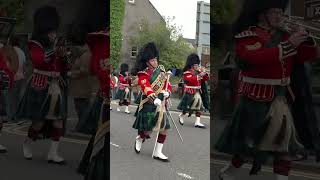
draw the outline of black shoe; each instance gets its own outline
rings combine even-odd
[[[160,161],[165,162],[170,162],[169,159],[162,159],[158,157],[156,157],[154,156],[153,158]]]
[[[206,129],[206,127],[204,126],[195,125],[196,128]]]
[[[48,163],[51,164],[64,165],[66,165],[66,161],[65,160],[58,162],[52,160],[48,160]]]

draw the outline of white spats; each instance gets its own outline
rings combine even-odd
[[[184,123],[184,116],[185,115],[181,114],[179,116],[179,122],[182,126]]]
[[[205,128],[205,126],[201,123],[200,122],[200,117],[196,117],[195,124],[194,126],[198,128]]]
[[[231,164],[229,164],[227,165],[220,170],[219,175],[218,175],[220,180],[235,180],[235,176],[234,175],[236,171],[238,168],[235,167]]]
[[[48,157],[48,162],[51,163],[60,164],[64,164],[65,162],[63,158],[58,155],[58,153],[59,141],[51,141],[50,150],[49,148]]]
[[[169,162],[168,157],[165,156],[162,152],[163,144],[161,143],[157,143],[156,146],[155,152],[153,157],[155,157],[153,158],[164,162]]]
[[[141,139],[140,136],[137,136],[135,142],[135,149],[136,153],[140,153],[143,141],[142,137]]]
[[[23,154],[25,159],[30,160],[32,159],[32,150],[31,146],[32,140],[28,138],[24,141],[23,146]]]
[[[130,113],[129,108],[127,105],[125,108],[125,113],[129,114]]]
[[[6,153],[7,151],[6,147],[4,147],[4,146],[0,144],[0,153]]]

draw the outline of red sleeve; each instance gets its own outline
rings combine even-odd
[[[207,74],[205,75],[204,75],[201,81],[204,82],[209,80],[209,75]]]
[[[263,65],[264,64],[271,64],[278,63],[280,59],[280,47],[278,46],[270,48],[264,48],[261,42],[260,42],[255,38],[250,37],[252,38],[242,38],[237,40],[236,43],[236,53],[238,57],[242,60],[246,61],[251,64]]]
[[[14,74],[8,67],[6,63],[4,55],[2,49],[0,52],[0,71],[1,71],[6,75],[9,77],[9,88],[11,88],[13,84],[14,78]],[[1,77],[0,80],[1,82]]]
[[[299,63],[303,63],[307,61],[311,61],[316,59],[317,57],[317,47],[313,45],[309,45],[305,43],[303,44],[302,45],[298,47],[297,54],[297,60]]]
[[[138,85],[140,86],[143,93],[148,96],[152,94],[154,94],[154,92],[151,87],[149,80],[149,75],[148,75],[145,73],[138,73]]]
[[[197,82],[198,80],[197,76],[194,76],[193,74],[186,72],[185,74],[184,72],[183,78],[185,81],[190,82]]]
[[[170,82],[168,84],[168,89],[167,89],[171,95],[172,91],[172,86]]]
[[[45,61],[45,53],[42,47],[33,42],[31,42],[28,44],[31,58],[32,62],[34,68],[37,68],[45,70],[50,70],[52,67],[52,63],[49,63]]]
[[[127,82],[124,77],[123,75],[119,74],[119,82],[123,84],[127,83]]]

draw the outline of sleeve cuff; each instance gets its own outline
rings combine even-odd
[[[297,51],[295,47],[288,41],[283,41],[285,42],[280,42],[279,49],[279,57],[280,61],[282,61],[286,58],[297,54]]]

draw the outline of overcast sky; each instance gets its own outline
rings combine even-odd
[[[201,1],[199,0],[150,0],[150,1],[155,7],[162,16],[171,17],[175,17],[174,23],[181,27],[181,30],[184,37],[187,38],[195,39],[196,29],[196,23],[197,5],[197,1]],[[210,2],[210,0],[202,0],[205,2]]]

